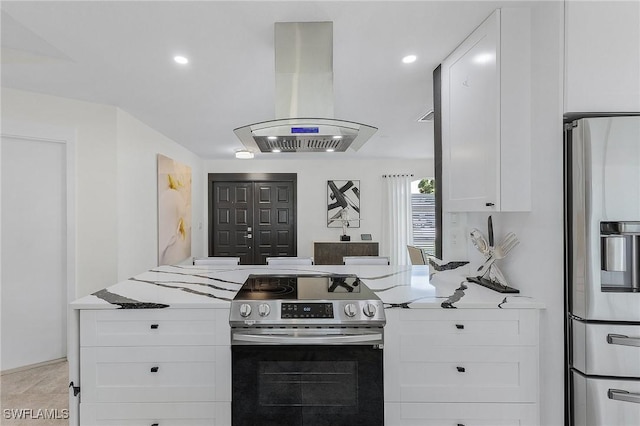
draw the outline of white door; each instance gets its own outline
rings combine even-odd
[[[4,370],[65,357],[67,333],[66,322],[67,282],[67,222],[66,145],[62,143],[3,136],[1,148],[1,245],[2,262],[1,269],[1,332],[2,340],[0,369]]]

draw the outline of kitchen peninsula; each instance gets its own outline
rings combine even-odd
[[[230,302],[250,274],[355,274],[381,299],[385,307],[384,383],[385,425],[412,425],[448,421],[459,425],[479,419],[489,424],[537,424],[539,418],[538,313],[543,307],[539,302],[523,295],[504,295],[465,281],[468,265],[460,262],[443,265],[415,266],[358,266],[328,265],[277,267],[258,266],[208,267],[182,265],[158,267],[73,302],[71,306],[69,362],[71,379],[74,383],[70,391],[71,424],[231,425],[231,361],[229,315]]]

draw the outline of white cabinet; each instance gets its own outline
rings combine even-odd
[[[80,318],[80,424],[105,425],[227,425],[231,422],[231,365],[230,332],[228,322],[228,309],[133,309],[129,310],[81,310]]]
[[[530,72],[530,16],[527,8],[506,8],[497,10],[488,18],[442,62],[442,123],[443,207],[445,211],[527,211],[531,209],[530,168]]]
[[[385,423],[395,425],[535,425],[538,421],[539,394],[538,377],[539,373],[538,310],[460,309],[387,309],[385,334]]]
[[[640,112],[640,1],[566,1],[565,6],[565,112]]]

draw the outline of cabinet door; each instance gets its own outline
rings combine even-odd
[[[169,345],[173,346],[188,345],[230,345],[230,329],[228,321],[228,309],[131,309],[129,310],[82,310],[80,316],[80,342],[82,347],[93,346],[150,346]]]
[[[499,60],[500,12],[498,9],[452,53],[442,64],[443,173],[444,180],[443,185],[446,211],[466,211],[499,210],[500,205],[499,194],[500,120],[500,75]]]
[[[570,1],[565,3],[565,43],[565,112],[623,112],[640,111],[640,1],[620,1],[616,2],[604,1]]]
[[[103,426],[149,426],[155,424],[159,426],[226,426],[231,424],[231,402],[203,403],[90,403],[83,402],[80,406],[82,425]]]
[[[343,263],[342,258],[347,255],[347,247],[346,243],[338,243],[340,242],[332,243],[328,242],[324,243],[320,242],[321,243],[314,243],[314,263],[317,265],[340,265]]]
[[[376,242],[374,243],[349,243],[347,246],[347,252],[346,256],[378,256],[378,243]]]
[[[475,403],[385,403],[385,424],[396,426],[528,426],[539,425],[536,404],[497,404]]]
[[[385,346],[385,401],[419,403],[425,402],[478,403],[536,403],[538,390],[538,311],[530,309],[515,310],[485,309],[386,309]]]
[[[214,401],[230,401],[230,377],[231,351],[229,346],[166,346],[162,347],[81,347],[81,385],[83,402],[179,402]]]

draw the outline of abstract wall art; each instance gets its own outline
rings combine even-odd
[[[346,220],[349,227],[356,228],[360,227],[360,180],[328,180],[328,187],[327,227],[342,227]]]
[[[191,256],[191,189],[192,185],[191,168],[163,155],[158,154],[157,160],[158,182],[158,265],[176,264]]]

